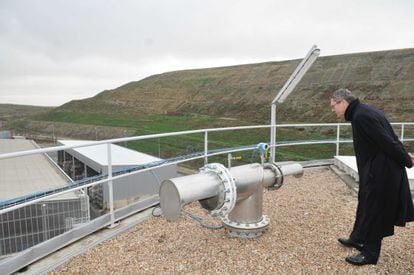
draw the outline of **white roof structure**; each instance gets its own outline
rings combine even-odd
[[[44,154],[36,154],[27,156],[4,159],[0,160],[0,201],[3,201],[27,195],[64,186],[71,180]],[[35,142],[31,140],[21,139],[0,139],[0,154],[21,151],[37,149],[39,148]],[[59,197],[59,199],[66,198],[76,198],[72,192]]]
[[[359,180],[358,170],[357,167],[356,160],[355,156],[335,156],[334,159],[334,164],[351,176],[358,182]],[[414,190],[414,168],[410,168],[410,169],[406,168],[408,178],[411,190]]]
[[[145,164],[161,160],[161,159],[123,147],[115,144],[111,144],[111,155],[112,165],[115,167],[131,167]],[[107,144],[102,144],[90,146],[77,148],[65,150],[71,153],[78,159],[92,168],[99,172],[101,168],[106,168],[108,165],[108,159]],[[79,140],[58,140],[58,143],[69,146],[74,146],[84,144],[89,144],[95,141]]]

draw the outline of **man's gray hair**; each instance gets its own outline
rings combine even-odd
[[[335,102],[339,102],[343,100],[347,101],[349,103],[356,99],[356,98],[352,93],[350,90],[343,88],[337,90],[333,93],[332,98]]]

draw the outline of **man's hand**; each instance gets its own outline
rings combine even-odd
[[[414,167],[414,154],[413,156],[410,152],[409,155],[411,159],[411,161]]]

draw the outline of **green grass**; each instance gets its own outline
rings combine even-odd
[[[187,114],[183,115],[152,115],[128,117],[84,114],[72,113],[52,113],[41,118],[45,120],[59,122],[67,122],[92,125],[105,126],[127,127],[135,130],[135,135],[144,135],[158,133],[162,133],[209,128],[213,125],[219,123],[217,118],[209,116],[203,116]],[[200,152],[204,150],[204,133],[175,136],[128,142],[127,147],[139,151],[164,158],[180,155],[184,155],[196,152]],[[270,131],[267,127],[262,129],[255,129],[231,131],[210,132],[208,135],[209,146],[209,150],[258,144],[261,142],[268,142],[270,139]],[[278,148],[277,155],[277,160],[305,160],[327,158],[331,158],[335,152],[335,145],[327,145],[293,146]],[[282,128],[278,129],[278,137],[279,141],[294,141],[307,140],[330,139],[335,137],[335,129],[329,130],[324,129],[312,128]],[[249,161],[258,160],[258,156],[251,152],[242,152],[244,161]]]
[[[131,128],[135,131],[135,135],[142,135],[183,131],[215,127],[238,126],[246,123],[240,121],[224,122],[215,117],[203,115],[188,114],[178,115],[143,115],[119,116],[96,114],[51,112],[36,118],[43,120],[58,122],[67,122],[99,126],[111,126]],[[204,133],[199,133],[128,142],[126,147],[163,158],[171,157],[204,151]],[[270,141],[270,132],[269,128],[213,132],[208,133],[209,150],[258,144],[257,143]],[[276,159],[280,161],[287,160],[307,160],[332,158],[336,152],[336,144],[324,144],[322,145],[306,145],[278,147],[276,151]],[[298,141],[332,139],[336,139],[336,127],[303,127],[301,128],[278,128],[277,133],[278,142],[289,141]],[[241,163],[259,161],[257,152],[247,151],[234,154],[242,156]],[[353,154],[352,144],[340,144],[340,154]],[[351,127],[341,127],[341,138],[351,138]],[[413,128],[406,126],[406,136],[412,136]],[[227,155],[214,157],[222,162],[227,162]],[[19,122],[16,126],[20,128],[25,126],[23,122]],[[395,129],[398,134],[399,129]]]
[[[142,136],[142,133],[160,133],[178,131],[190,130],[198,126],[206,126],[216,121],[216,118],[208,116],[199,116],[186,114],[182,115],[161,115],[153,114],[149,115],[133,116],[120,115],[118,116],[107,114],[93,114],[83,113],[61,112],[53,112],[43,115],[37,117],[37,119],[42,120],[58,122],[66,122],[99,126],[123,127],[136,129]]]

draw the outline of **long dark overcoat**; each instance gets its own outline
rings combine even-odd
[[[345,113],[345,119],[352,122],[353,142],[359,176],[358,204],[353,232],[351,238],[363,242],[379,241],[383,237],[394,235],[394,225],[405,226],[406,222],[414,221],[414,208],[405,167],[413,167],[410,157],[394,132],[390,124],[382,112],[368,105],[360,103],[358,98],[350,103]]]

